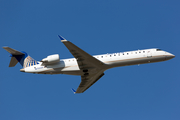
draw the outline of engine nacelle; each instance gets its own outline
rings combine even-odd
[[[60,60],[59,54],[56,54],[52,55],[47,56],[47,58],[42,59],[41,62],[46,63],[50,63],[50,64],[59,62]]]

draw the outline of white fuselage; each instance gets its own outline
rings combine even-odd
[[[119,53],[106,54],[92,56],[99,60],[103,62],[105,65],[100,69],[106,70],[115,67],[126,66],[130,65],[143,64],[147,63],[158,62],[168,60],[174,57],[174,55],[165,51],[158,49],[147,49],[143,50],[140,50],[124,52],[117,52]],[[81,70],[80,70],[76,59],[75,58],[72,58],[68,59],[61,59],[60,62],[53,64],[48,65],[48,64],[45,65],[41,62],[39,62],[39,64],[21,69],[20,71],[24,72],[42,74],[61,74],[78,75],[82,75],[85,73]],[[89,68],[90,71],[96,71],[96,70]]]

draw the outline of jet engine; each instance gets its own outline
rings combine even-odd
[[[41,60],[41,62],[49,64],[58,63],[60,60],[60,58],[58,54],[53,54],[55,55],[50,55],[45,58]]]

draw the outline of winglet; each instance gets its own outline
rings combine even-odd
[[[76,93],[76,92],[72,87],[71,91],[72,90],[75,95]]]
[[[61,39],[61,43],[62,42],[68,41],[66,39],[59,35],[57,36]]]

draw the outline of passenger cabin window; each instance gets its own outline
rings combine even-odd
[[[142,52],[145,53],[145,51]]]

